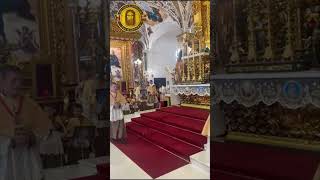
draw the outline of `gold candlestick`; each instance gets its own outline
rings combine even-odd
[[[193,76],[192,81],[196,81],[196,60],[197,59],[193,58]]]
[[[202,59],[200,55],[199,58],[199,67],[198,65],[199,70],[199,74],[198,81],[201,82],[202,80],[202,68],[201,70],[202,64]]]
[[[274,58],[273,47],[272,42],[271,25],[271,16],[270,18],[271,14],[271,4],[270,0],[268,0],[267,4],[268,20],[268,32],[267,37],[268,45],[266,49],[265,50],[264,56],[265,60],[267,60],[272,61]]]
[[[249,30],[248,37],[248,61],[251,62],[255,62],[256,60],[256,40],[254,32],[253,11],[252,6],[252,0],[249,0],[248,5],[249,3],[249,14],[247,19],[248,23],[248,32]]]
[[[185,62],[183,59],[182,64],[182,68],[183,66],[182,71],[182,82],[185,82]]]
[[[192,81],[195,81],[196,79],[196,70],[195,66],[196,68],[195,59],[195,46],[193,41],[193,51],[194,49],[193,53],[193,57],[191,62],[189,63],[192,63],[192,69],[193,67],[192,71],[193,69],[192,77]]]
[[[237,34],[237,30],[236,21],[234,21],[233,25],[234,27],[233,37],[233,41],[232,46],[230,50],[231,51],[231,55],[230,59],[232,64],[238,64],[240,60],[240,57],[238,49],[239,44],[238,43]],[[236,0],[233,0],[233,15],[234,19],[236,19]]]
[[[293,32],[292,34],[291,18],[290,20],[291,16],[291,5],[289,1],[287,5],[288,16],[287,25],[286,23],[287,27],[286,38],[287,38],[286,45],[284,50],[282,56],[285,60],[293,60],[294,53],[293,51],[292,42],[292,38]]]
[[[191,80],[190,73],[190,61],[188,58],[187,62],[188,60],[187,65],[187,81],[190,81]]]

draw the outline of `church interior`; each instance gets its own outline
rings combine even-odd
[[[209,132],[202,132],[210,112],[210,85],[209,81],[210,67],[210,1],[122,1],[115,1],[110,4],[110,55],[111,81],[118,83],[121,94],[126,98],[128,106],[124,111],[124,117],[127,133],[127,143],[122,143],[111,139],[110,146],[110,179],[125,179],[129,178],[140,179],[210,179],[210,152],[208,138]],[[118,11],[126,4],[134,4],[140,7],[144,13],[145,17],[143,24],[138,31],[130,32],[122,30],[118,25],[117,16]],[[205,129],[208,130],[210,125],[207,125]]]
[[[0,180],[91,180],[114,179],[202,179],[225,180],[320,180],[320,0],[268,0],[264,1],[242,0],[154,1],[61,0],[0,0]],[[124,30],[119,24],[119,12],[125,5],[134,5],[140,8],[143,17],[141,27],[135,31]]]

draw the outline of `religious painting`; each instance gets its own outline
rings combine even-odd
[[[111,77],[112,77],[114,81],[120,81],[122,78],[121,60],[122,56],[122,49],[119,47],[111,47],[110,50],[110,61],[111,73]],[[107,66],[106,68],[108,68]]]
[[[0,45],[1,63],[9,63],[5,61],[13,60],[21,62],[26,62],[30,61],[32,57],[39,55],[40,49],[39,21],[40,13],[39,9],[40,5],[39,0],[0,0]],[[5,56],[2,54],[6,54]]]
[[[167,20],[168,15],[166,13],[164,9],[157,7],[154,6],[147,2],[143,1],[138,1],[136,2],[139,6],[144,12],[145,16],[146,14],[146,19],[145,23],[151,26],[153,26],[157,24],[162,23],[166,18]]]

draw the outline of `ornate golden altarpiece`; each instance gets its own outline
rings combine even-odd
[[[194,1],[192,5],[193,16],[194,26],[194,32],[192,33],[185,32],[177,36],[178,43],[182,52],[182,56],[180,60],[179,58],[175,69],[175,85],[171,87],[171,92],[176,95],[179,95],[182,105],[198,107],[202,107],[206,109],[210,106],[210,87],[209,83],[210,65],[210,1]]]
[[[319,61],[318,41],[313,43],[309,40],[319,38],[319,27],[313,26],[313,22],[320,13],[313,7],[320,6],[319,1],[287,1],[283,0],[277,1],[253,1],[237,0],[229,1],[219,0],[217,4],[217,52],[218,61],[222,61],[227,72],[212,75],[211,80],[211,95],[212,105],[221,107],[223,116],[216,119],[226,125],[227,135],[225,140],[241,141],[316,151],[320,151],[320,73],[317,69],[310,71],[309,69],[318,66]],[[242,31],[243,27],[247,27],[247,31]]]
[[[110,41],[110,48],[120,48],[121,50],[121,54],[120,61],[123,75],[123,79],[126,83],[126,88],[127,90],[135,88],[134,87],[133,66],[132,57],[132,46],[134,42],[139,40],[141,36],[142,35],[138,32],[126,32],[121,29],[116,22],[116,21],[112,20],[111,22]]]

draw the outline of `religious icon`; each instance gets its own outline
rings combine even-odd
[[[122,71],[120,61],[121,60],[117,57],[121,57],[121,48],[111,48],[110,51],[111,51],[110,56],[110,61],[111,73],[113,80],[118,81],[120,81],[122,78]],[[107,68],[107,63],[105,69],[109,68],[108,66]]]
[[[39,15],[37,12],[39,12],[37,5],[40,2],[37,0],[1,0],[0,5],[0,51],[5,50],[9,50],[12,57],[17,57],[21,63],[21,61],[30,61],[34,55],[38,55],[40,48],[39,22],[38,23]]]
[[[126,13],[125,17],[125,21],[127,25],[132,26],[136,25],[135,24],[135,12],[132,10],[128,10]]]
[[[295,99],[299,99],[301,97],[302,93],[302,88],[300,84],[297,82],[291,81],[287,83],[284,86],[284,92],[286,97],[293,100]]]

